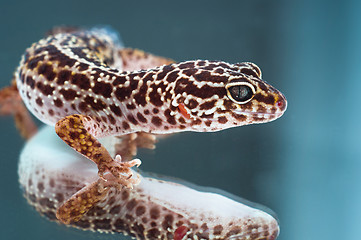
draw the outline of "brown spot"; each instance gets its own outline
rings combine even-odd
[[[128,103],[130,104],[126,104],[127,109],[132,110],[134,110],[136,107],[136,105],[132,103]]]
[[[112,89],[112,85],[110,83],[100,82],[97,81],[92,89],[92,90],[95,94],[99,94],[106,98],[110,98],[111,97]]]
[[[207,101],[201,104],[200,103],[200,107],[199,105],[200,110],[208,110],[214,107],[216,102],[218,101],[216,100],[210,100],[212,101]]]
[[[126,130],[130,128],[130,125],[125,121],[123,121],[122,124],[123,129]]]
[[[199,232],[197,232],[196,235],[198,238],[199,239],[209,239],[209,233],[206,231],[205,231],[201,233]]]
[[[106,203],[110,206],[114,204],[116,200],[114,196],[112,196],[112,197],[108,199],[108,203]]]
[[[193,69],[195,68],[191,69],[187,69],[182,71],[182,73],[188,76],[192,76],[199,70],[197,69]]]
[[[178,68],[181,69],[194,68],[194,62],[188,62],[180,64],[179,63]]]
[[[58,92],[62,94],[65,100],[70,101],[74,100],[75,98],[80,96],[75,90],[71,89],[65,90],[66,89],[62,89]]]
[[[87,70],[89,66],[87,65],[89,64],[81,63],[82,62],[78,63],[77,68],[79,71],[83,71]]]
[[[88,111],[89,109],[88,104],[87,104],[84,102],[80,102],[78,106],[79,110],[84,113]]]
[[[174,218],[173,217],[171,214],[169,214],[164,217],[164,221],[162,222],[162,226],[164,230],[168,230],[168,228],[171,228],[173,223]]]
[[[254,232],[255,233],[251,233],[250,238],[253,239],[260,239],[259,236],[260,238],[260,233]],[[264,238],[265,240],[268,238]]]
[[[116,77],[117,78],[113,81],[113,85],[116,86],[122,84],[123,84],[127,81],[125,76],[120,76]],[[95,79],[97,79],[96,77]]]
[[[127,225],[124,221],[125,220],[119,219],[118,219],[114,222],[114,226],[117,230],[122,231],[124,231],[125,230]]]
[[[140,216],[144,214],[146,210],[144,206],[140,205],[142,206],[138,206],[135,211],[135,212],[137,216]]]
[[[241,232],[241,228],[237,226],[235,227],[234,227],[228,232],[227,232],[226,236],[228,237],[234,235],[235,235]]]
[[[153,81],[154,72],[150,72],[147,74],[142,78],[143,82],[152,81]]]
[[[60,193],[58,193],[55,195],[55,199],[60,203],[62,203],[64,200],[64,195]]]
[[[246,121],[247,120],[247,116],[242,114],[238,114],[232,113],[232,116],[239,121]]]
[[[139,124],[138,123],[138,122],[133,115],[128,115],[127,117],[128,121],[135,125]]]
[[[158,127],[162,125],[162,121],[159,117],[155,116],[153,116],[151,121],[154,125]]]
[[[129,221],[127,222],[133,222],[134,221],[134,217],[133,216],[129,214],[125,214],[125,218]]]
[[[154,114],[158,114],[159,113],[159,109],[157,108],[153,108],[153,112]]]
[[[42,192],[43,192],[45,188],[44,189],[44,184],[41,182],[39,182],[37,186],[39,191]]]
[[[144,226],[141,224],[135,223],[132,227],[131,229],[136,233],[137,237],[137,239],[145,239],[144,233],[145,231]]]
[[[54,116],[54,112],[51,108],[50,110],[49,108],[48,113],[50,116]]]
[[[177,122],[176,121],[175,116],[173,116],[170,114],[171,112],[168,108],[164,113],[167,119],[167,122],[173,125],[176,125]]]
[[[154,228],[150,229],[147,233],[147,237],[150,239],[157,239],[160,233],[158,229]]]
[[[39,96],[35,101],[40,107],[43,106],[43,102],[41,98]]]
[[[214,70],[215,73],[222,74],[224,73],[224,70],[222,68],[218,68]]]
[[[133,97],[138,105],[145,106],[147,103],[145,98],[148,87],[145,82],[140,88],[139,90]]]
[[[116,122],[115,118],[111,115],[107,115],[108,118],[110,123],[114,125]]]
[[[56,75],[57,74],[53,71],[53,67],[50,64],[44,63],[40,65],[38,69],[38,73],[44,75],[46,79],[50,81],[54,80],[54,79]]]
[[[174,72],[169,73],[166,80],[169,82],[173,82],[176,81],[176,80],[179,76],[177,71],[172,71]]]
[[[71,72],[68,70],[61,70],[58,74],[58,78],[56,82],[57,84],[62,85],[64,84],[64,82],[69,80],[71,75]]]
[[[226,89],[222,87],[215,87],[207,85],[205,85],[201,87],[200,88],[194,85],[186,78],[181,78],[176,82],[174,90],[175,94],[183,94],[183,92],[187,92],[189,94],[199,98],[206,99],[210,98],[215,95],[219,96],[219,98],[223,98],[226,94]]]
[[[101,116],[102,121],[106,123],[107,123],[107,118],[105,116]]]
[[[178,121],[183,124],[186,123],[185,119],[183,117],[179,117]]]
[[[35,87],[35,82],[32,76],[27,76],[26,79],[26,83],[29,87],[30,86],[31,89],[34,89]]]
[[[137,203],[136,199],[132,199],[126,204],[126,208],[130,211],[137,205]]]
[[[117,206],[112,207],[109,212],[111,215],[119,214],[120,210],[121,210],[121,206],[119,205],[115,205]]]
[[[117,88],[115,92],[115,94],[116,98],[120,101],[124,101],[125,99],[130,97],[132,93],[132,92],[131,88],[127,87],[129,88]]]
[[[162,102],[160,94],[157,91],[157,89],[155,85],[153,85],[151,86],[153,90],[150,92],[149,93],[150,102],[154,105],[157,106],[162,106],[163,104],[163,100]]]
[[[36,86],[39,90],[41,92],[45,95],[51,95],[55,89],[55,88],[50,86],[50,85],[43,84],[42,82],[38,82],[37,81]]]
[[[94,99],[94,98],[90,96],[86,96],[84,99],[84,103],[85,102],[90,105],[93,110],[98,111],[105,109],[108,106],[100,99]]]
[[[94,228],[97,229],[102,229],[107,230],[111,229],[111,223],[110,221],[112,220],[108,219],[104,218],[105,219],[97,219],[93,220]]]
[[[82,220],[80,220],[76,222],[72,223],[73,224],[81,228],[85,229],[90,227],[90,222],[86,220],[80,219]]]
[[[37,67],[38,63],[43,60],[44,60],[44,55],[40,56],[34,57],[29,60],[27,64],[28,68],[32,70],[33,69],[36,67]]]
[[[221,235],[221,234],[223,230],[223,226],[221,225],[216,225],[213,230],[213,234],[216,235]]]
[[[134,90],[137,89],[139,81],[137,80],[132,79],[133,76],[129,75],[131,76],[129,76],[131,80],[130,81],[130,86],[128,86],[132,89],[130,90]]]
[[[160,211],[159,210],[157,207],[154,207],[150,209],[150,217],[153,219],[158,219],[160,215]]]
[[[122,113],[119,107],[115,105],[111,105],[109,106],[111,110],[114,114],[118,116],[122,116]]]
[[[82,74],[76,73],[78,74],[74,74],[71,78],[71,83],[78,86],[81,89],[86,90],[90,89],[90,81],[88,77],[84,74]]]
[[[101,216],[105,214],[106,214],[106,212],[103,208],[96,206],[92,208],[88,211],[87,215],[92,216]],[[85,193],[84,196],[81,197],[84,199],[88,198],[87,197]]]
[[[51,186],[52,188],[55,187],[55,182],[53,178],[52,177],[49,181],[50,188]]]
[[[28,200],[33,203],[35,203],[37,199],[37,197],[33,194],[29,194],[28,196]]]
[[[240,72],[249,76],[252,76],[256,78],[259,78],[259,74],[258,76],[259,73],[256,72],[249,68],[241,68],[241,71]]]
[[[265,96],[261,94],[256,94],[254,97],[254,99],[258,101],[259,102],[264,102],[265,104],[272,105],[275,103],[275,99],[273,95],[269,95]]]
[[[145,115],[149,115],[150,113],[148,109],[145,109],[144,112]]]
[[[39,204],[44,207],[51,208],[49,209],[53,209],[55,208],[54,203],[47,198],[43,198],[39,199]]]
[[[138,120],[143,123],[147,123],[147,119],[139,112],[138,111],[137,116]]]
[[[202,231],[203,230],[207,230],[208,228],[207,223],[203,223],[201,226]]]
[[[228,122],[227,118],[223,116],[222,116],[218,118],[218,122],[222,124],[224,124]]]
[[[196,106],[197,108],[198,102],[196,100],[192,99],[190,99],[188,104],[186,106],[191,109],[195,108]]]

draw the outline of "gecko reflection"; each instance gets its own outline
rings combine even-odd
[[[216,193],[203,192],[172,182],[139,176],[141,179],[140,184],[131,189],[125,187],[109,186],[101,193],[106,195],[103,200],[98,202],[84,215],[77,221],[68,223],[74,227],[86,230],[95,230],[104,232],[123,233],[139,239],[252,239],[274,240],[278,236],[279,228],[276,219],[266,212],[248,206]],[[78,191],[87,185],[98,184],[102,180],[98,177],[96,165],[67,147],[55,134],[51,127],[45,127],[28,142],[20,155],[19,170],[19,180],[28,201],[37,211],[51,220],[57,221],[56,212],[60,205]],[[102,142],[111,150],[115,139],[109,138]]]

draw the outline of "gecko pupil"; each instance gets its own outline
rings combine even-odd
[[[239,102],[243,102],[249,100],[253,95],[252,89],[248,86],[244,85],[235,85],[237,86],[233,86],[228,89],[232,97],[235,101]]]

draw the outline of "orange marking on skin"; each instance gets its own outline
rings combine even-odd
[[[191,116],[190,115],[188,111],[183,103],[180,103],[178,106],[178,108],[180,112],[186,119],[190,119]]]

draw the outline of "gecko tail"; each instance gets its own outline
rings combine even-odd
[[[109,36],[112,40],[112,42],[120,48],[124,47],[124,45],[121,37],[118,31],[117,31],[112,27],[108,25],[97,25],[93,27],[88,30],[97,34],[105,35]]]

